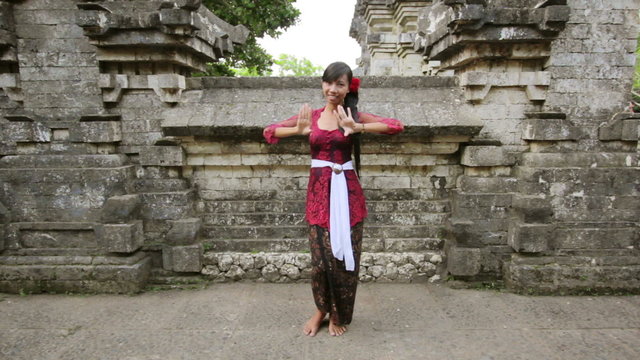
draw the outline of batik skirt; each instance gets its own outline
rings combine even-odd
[[[332,252],[328,229],[315,225],[309,225],[309,238],[311,254],[312,272],[312,292],[318,310],[330,314],[331,321],[337,325],[345,325],[351,323],[359,275],[359,265],[362,245],[363,229],[363,223],[359,222],[351,228],[351,240],[355,264],[355,271],[346,271],[344,262],[335,258]]]

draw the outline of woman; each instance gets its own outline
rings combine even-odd
[[[279,123],[268,126],[263,132],[268,143],[273,144],[278,142],[280,138],[298,135],[308,136],[311,149],[312,163],[307,194],[306,219],[308,223],[312,262],[312,290],[317,310],[304,326],[303,331],[307,336],[315,336],[325,316],[329,315],[329,333],[333,336],[341,336],[346,330],[346,325],[351,322],[358,278],[363,228],[362,223],[367,214],[363,192],[355,170],[359,168],[359,134],[367,132],[385,134],[394,134],[403,130],[403,124],[398,120],[357,112],[359,79],[353,78],[351,69],[344,63],[338,62],[328,65],[322,77],[322,90],[326,103],[324,108],[313,110],[305,103],[297,115]],[[351,159],[353,148],[356,160],[355,168]]]

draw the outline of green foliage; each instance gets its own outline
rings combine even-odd
[[[632,96],[631,111],[636,112],[640,112],[640,36],[638,39],[638,43],[636,51],[636,64],[635,68],[634,81],[632,91]]]
[[[299,10],[292,6],[295,0],[204,0],[203,4],[223,20],[233,25],[245,25],[250,31],[249,36],[244,44],[236,48],[233,54],[221,62],[212,64],[204,75],[221,76],[234,76],[235,72],[231,68],[242,68],[251,69],[261,75],[269,74],[274,59],[257,43],[256,39],[268,35],[276,39],[283,31],[294,24],[300,14]]]
[[[238,68],[240,69],[233,68],[231,69],[233,72],[235,76],[246,77],[254,77],[267,75],[271,75],[271,70],[262,74],[254,67],[250,68]]]
[[[276,74],[279,76],[319,76],[324,69],[320,66],[314,65],[311,61],[305,58],[298,58],[292,55],[285,54],[281,54],[278,59],[273,62],[275,62]],[[251,68],[243,67],[241,68],[229,68],[235,76],[249,77],[271,75],[274,73],[270,70],[261,73],[258,68],[252,67]]]
[[[319,66],[314,65],[311,61],[305,58],[300,59],[292,55],[285,54],[281,54],[277,60],[274,61],[279,68],[278,76],[316,76],[321,75],[323,68]]]
[[[636,57],[636,63],[635,70],[634,83],[633,87],[635,91],[640,91],[640,36],[638,39],[636,53],[635,51]]]

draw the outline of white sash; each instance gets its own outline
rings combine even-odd
[[[353,164],[351,160],[341,165],[328,161],[312,159],[311,168],[332,167],[330,199],[330,220],[329,227],[331,244],[333,255],[339,260],[344,260],[346,271],[354,271],[355,267],[355,262],[351,243],[350,224],[349,202],[347,185],[344,170],[353,170]]]

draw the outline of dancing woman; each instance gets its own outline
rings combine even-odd
[[[341,336],[346,330],[346,325],[351,323],[357,286],[363,231],[363,221],[367,215],[364,194],[358,179],[360,150],[359,142],[361,133],[394,134],[403,131],[403,125],[400,121],[357,111],[359,79],[353,78],[350,66],[337,61],[326,68],[322,77],[322,90],[326,103],[324,108],[312,110],[307,103],[302,106],[298,114],[286,120],[271,125],[264,129],[264,136],[268,143],[275,144],[281,138],[299,135],[309,137],[312,161],[306,203],[306,219],[308,223],[312,265],[312,291],[317,310],[304,326],[303,332],[310,337],[315,335],[325,317],[329,314],[329,333],[333,336]],[[352,160],[352,151],[355,158],[355,166]]]

